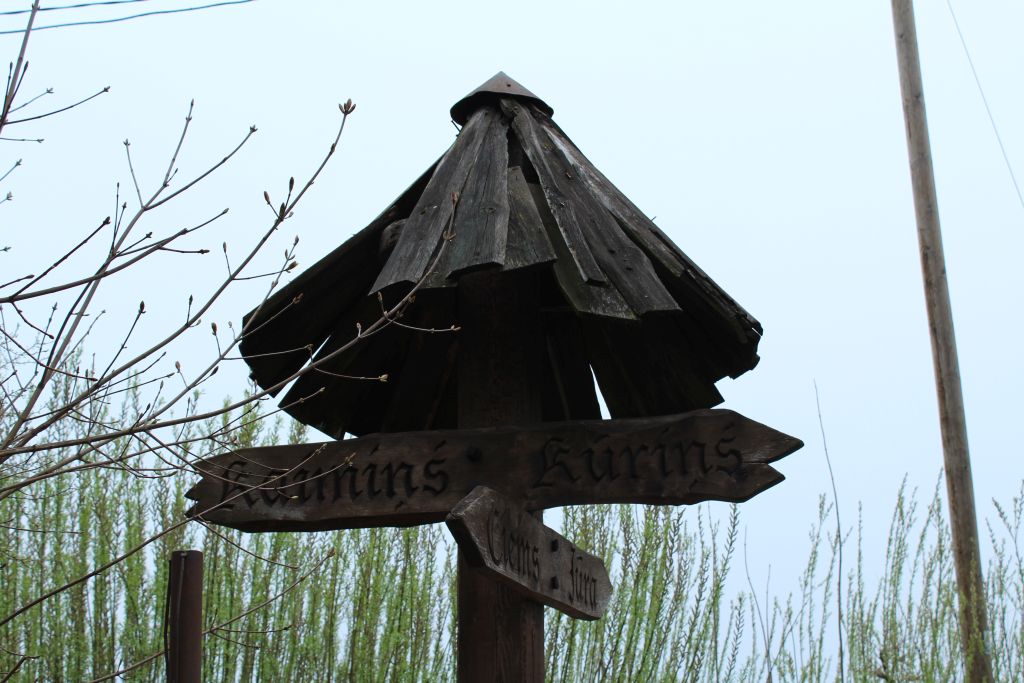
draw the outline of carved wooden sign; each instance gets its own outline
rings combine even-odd
[[[507,498],[484,486],[479,486],[457,504],[446,519],[446,523],[468,563],[532,600],[555,608],[573,617],[590,620],[600,619],[607,607],[613,589],[604,563],[600,558],[580,550],[570,541],[545,525]]]
[[[532,426],[379,434],[332,442],[242,449],[202,460],[194,466],[203,478],[186,495],[197,502],[188,513],[213,523],[248,531],[313,530],[424,524],[443,521],[450,510],[478,484],[492,487],[532,510],[569,505],[609,503],[690,504],[706,500],[742,502],[785,478],[768,464],[800,448],[803,442],[728,410],[714,409],[650,418],[545,423]]]

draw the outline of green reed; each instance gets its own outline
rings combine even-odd
[[[547,672],[549,681],[949,681],[962,679],[954,573],[939,487],[925,504],[903,489],[896,498],[887,541],[865,538],[860,524],[838,537],[831,525],[831,503],[823,497],[808,539],[807,560],[795,593],[770,600],[733,587],[743,579],[743,565],[737,566],[741,517],[738,506],[717,520],[707,507],[588,506],[565,509],[562,533],[606,560],[615,589],[607,615],[597,622],[577,621],[550,609],[546,613]],[[443,526],[309,533],[250,534],[189,524],[155,542],[104,573],[45,602],[0,629],[0,672],[9,671],[26,655],[12,681],[88,681],[123,668],[161,649],[169,552],[179,548],[201,548],[205,557],[204,616],[207,626],[219,625],[258,604],[268,604],[204,638],[204,673],[209,681],[442,681],[454,679],[455,554]],[[0,504],[0,615],[5,615],[47,590],[70,581],[183,518],[188,475],[147,480],[126,469],[98,469],[43,481]],[[1020,537],[1024,513],[1024,488],[1009,504],[999,505],[987,528],[986,571],[993,667],[999,681],[1024,680],[1024,552]],[[163,663],[159,658],[123,676],[130,681],[163,681]],[[242,444],[277,443],[277,430],[252,426],[237,437]],[[870,580],[864,558],[885,553],[881,580]],[[840,577],[837,558],[842,543],[849,564]],[[837,617],[836,595],[842,581],[842,621]],[[286,438],[297,442],[307,436],[298,426]],[[837,656],[840,633],[844,648],[842,671]]]

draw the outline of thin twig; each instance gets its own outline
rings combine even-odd
[[[7,121],[6,125],[13,125],[41,119],[61,113],[65,112],[81,105],[97,97],[110,91],[110,86],[106,86],[99,91],[79,101],[65,107],[42,114],[21,119]]]
[[[832,489],[836,523],[836,541],[838,561],[837,602],[838,658],[840,678],[845,680],[844,639],[843,604],[842,599],[843,564],[843,538],[837,489],[828,449],[820,402],[819,390],[815,379],[814,385],[817,413],[822,440],[823,449],[829,474]]]
[[[36,294],[28,296],[20,296],[25,290],[41,280],[48,274],[57,268],[75,253],[83,247],[96,235],[105,227],[110,224],[110,217],[106,217],[99,225],[82,240],[49,266],[42,273],[37,276],[28,276],[32,280],[19,289],[15,294],[0,299],[0,303],[11,303],[17,300],[42,295]],[[69,285],[66,289],[77,285]],[[43,293],[47,290],[41,290]]]

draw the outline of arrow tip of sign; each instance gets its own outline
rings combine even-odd
[[[804,443],[801,439],[783,434],[784,437],[783,442],[783,452],[776,458],[776,460],[789,455],[798,450],[804,447]]]

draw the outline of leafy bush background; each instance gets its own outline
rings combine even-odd
[[[796,594],[773,597],[769,586],[755,591],[744,565],[741,508],[735,507],[717,521],[708,507],[593,506],[564,509],[563,532],[582,546],[605,557],[616,589],[605,619],[584,623],[547,610],[547,672],[550,681],[831,681],[835,680],[946,681],[961,679],[954,578],[939,488],[928,501],[906,491],[895,500],[883,571],[863,565],[867,541],[856,527],[835,535],[831,503],[823,496],[805,548],[807,559]],[[266,606],[206,636],[204,667],[210,681],[441,681],[454,679],[454,552],[443,526],[295,534],[248,534],[190,524],[162,538],[105,573],[42,604],[0,631],[0,670],[11,670],[17,651],[33,655],[14,680],[87,681],[112,673],[161,650],[167,559],[173,548],[200,548],[205,552],[204,621],[211,627],[270,600]],[[125,469],[101,469],[49,480],[0,505],[0,613],[5,614],[50,588],[74,579],[183,517],[185,476],[149,480]],[[986,576],[994,665],[998,681],[1024,680],[1024,567],[1019,540],[1024,508],[1024,490],[989,521]],[[125,680],[162,681],[164,664],[159,657],[124,675]],[[243,443],[274,443],[285,438],[273,430],[261,435],[255,421],[238,436]],[[293,441],[306,438],[301,426],[285,437]],[[840,539],[846,564],[839,573]]]

